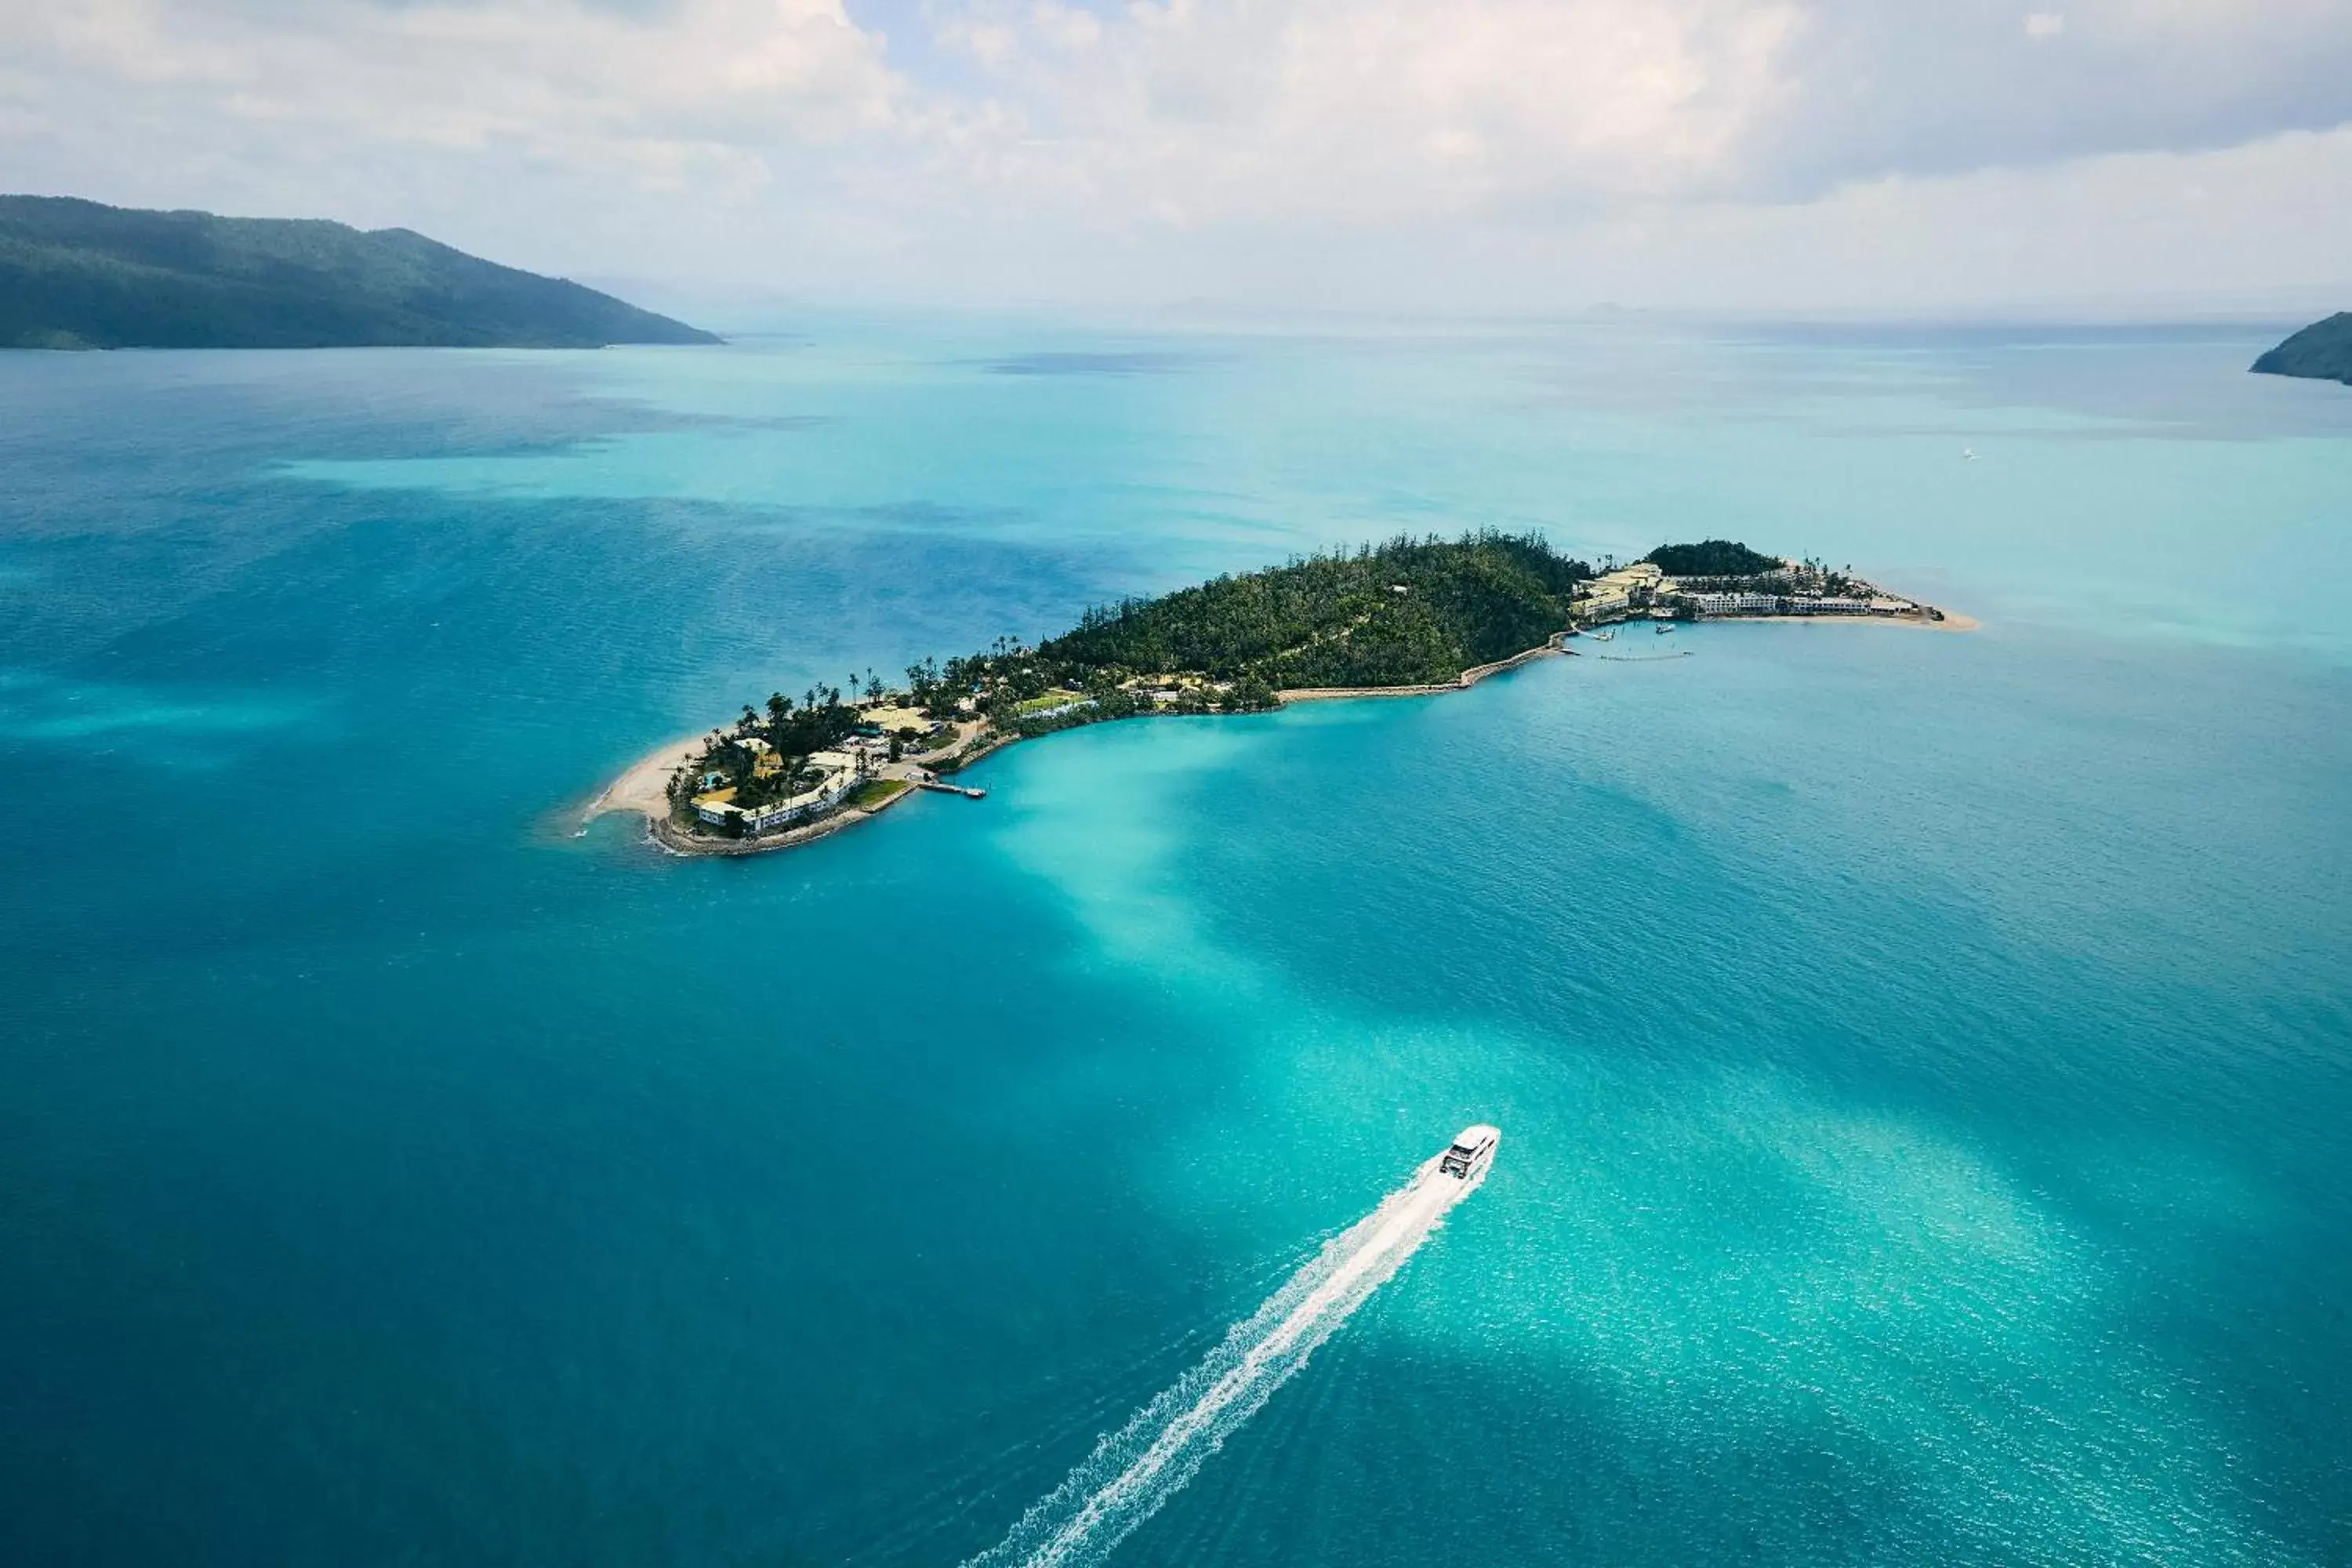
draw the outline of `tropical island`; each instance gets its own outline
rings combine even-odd
[[[593,348],[622,343],[716,344],[713,335],[578,284],[491,263],[403,228],[363,232],[332,221],[226,218],[203,212],[125,209],[72,198],[0,195],[0,349],[419,347]]]
[[[1069,631],[1033,645],[1007,637],[975,653],[909,666],[899,687],[869,671],[846,688],[811,687],[797,700],[778,692],[725,726],[653,752],[602,795],[589,812],[638,811],[661,844],[682,854],[744,854],[790,847],[869,819],[919,788],[981,796],[950,776],[1003,745],[1084,725],[1146,716],[1255,713],[1315,699],[1425,695],[1457,690],[1536,658],[1572,652],[1570,639],[1612,642],[1623,622],[1649,622],[1661,633],[1698,618],[1877,620],[1967,630],[1976,624],[1816,562],[1779,559],[1725,540],[1659,547],[1637,563],[1595,567],[1556,552],[1543,536],[1485,531],[1453,539],[1402,537],[1211,581],[1163,595],[1089,608]]]
[[[2340,312],[2302,329],[2258,358],[2251,367],[2252,373],[2336,381],[2352,384],[2352,312]]]

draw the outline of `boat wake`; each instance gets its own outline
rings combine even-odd
[[[1456,1204],[1483,1183],[1488,1167],[1479,1163],[1466,1180],[1442,1173],[1434,1158],[1365,1217],[1328,1244],[1195,1366],[1099,1443],[1057,1488],[1029,1509],[1000,1544],[970,1559],[965,1568],[1047,1568],[1098,1563],[1192,1479],[1207,1458],[1255,1413],[1375,1291],[1397,1272]]]

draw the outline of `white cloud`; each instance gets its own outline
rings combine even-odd
[[[60,72],[134,94],[144,106],[199,122],[278,126],[289,140],[327,134],[366,145],[459,152],[509,145],[536,159],[667,182],[756,177],[763,144],[837,142],[892,128],[904,110],[905,84],[885,67],[879,41],[851,25],[837,0],[695,0],[642,17],[569,0],[388,5],[338,0],[283,8],[153,0],[81,0],[66,6],[6,0],[0,16],[16,50],[47,52]]]
[[[1053,127],[1055,157],[995,161],[984,172],[1000,185],[1073,201],[1100,216],[1170,206],[1226,221],[1313,216],[1351,224],[1409,216],[1432,220],[1507,201],[1637,195],[1718,187],[1737,178],[1747,136],[1784,105],[1780,57],[1800,25],[1799,10],[1781,0],[1463,0],[1440,7],[1412,0],[1305,0],[1278,9],[1207,0],[1135,4],[1118,26],[1085,31],[1082,64],[1067,61],[1070,29],[1059,6],[987,10],[992,67],[1025,119]]]
[[[1466,291],[1549,305],[1605,294],[1794,297],[1906,247],[1919,297],[1949,297],[2010,273],[1981,225],[2030,221],[2072,234],[2115,275],[2158,286],[2198,256],[2231,255],[2199,276],[2300,279],[2346,180],[2334,130],[2352,120],[2352,0],[2072,0],[2064,13],[1940,0],[0,0],[0,163],[28,185],[131,202],[401,222],[523,265],[606,274],[685,275],[939,296],[1316,295],[1335,276],[1363,295]],[[2268,169],[2299,132],[2313,147],[2302,192],[2263,179],[2221,198],[2242,228],[2273,236],[2268,258],[2198,242],[2181,185],[2235,158]],[[2136,251],[2117,237],[2155,226],[2178,237]],[[898,5],[887,39],[868,7]]]
[[[2077,319],[2128,319],[2221,308],[2315,314],[2352,299],[2344,257],[2352,254],[2352,203],[2312,204],[2313,191],[2352,190],[2352,128],[2323,134],[2295,132],[2216,153],[2110,154],[2026,169],[1858,182],[1801,202],[1666,199],[1611,205],[1562,221],[1388,226],[1338,231],[1315,224],[1171,224],[1144,231],[1022,225],[955,226],[954,273],[961,299],[1066,299],[1104,305],[1194,299],[1307,310],[1432,310],[1475,314],[1580,309],[1601,301],[1654,308],[1875,314],[2055,312]],[[936,288],[940,258],[919,254],[865,281],[890,292],[922,294]]]
[[[2325,133],[2292,132],[2212,153],[2117,153],[2041,166],[1930,178],[1894,177],[1844,186],[1804,205],[1718,204],[1684,206],[1656,215],[1646,241],[1585,275],[1599,294],[1728,309],[1753,298],[1755,279],[1774,279],[1777,302],[1814,310],[2052,310],[2082,319],[2117,318],[2230,302],[2270,308],[2317,308],[2347,280],[2342,258],[2352,253],[2352,203],[2312,203],[2314,191],[2352,190],[2352,127]]]

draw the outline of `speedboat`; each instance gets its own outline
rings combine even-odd
[[[1466,1128],[1458,1135],[1439,1161],[1442,1173],[1467,1181],[1482,1173],[1491,1163],[1499,1140],[1499,1130],[1492,1125],[1480,1124]]]
[[[1670,622],[1659,622],[1654,626],[1654,632],[1658,635],[1666,635],[1674,631],[1675,627]]]
[[[1592,630],[1589,635],[1596,641],[1609,641],[1613,640],[1615,634],[1612,630]]]

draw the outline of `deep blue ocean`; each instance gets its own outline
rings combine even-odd
[[[1119,1564],[2345,1563],[2352,1545],[2352,389],[2245,375],[2269,329],[1871,331],[1600,324],[1311,332],[1096,329],[1030,319],[822,317],[712,351],[0,354],[0,1562],[26,1564],[947,1565],[994,1548],[1028,1508],[1467,1121],[1505,1129],[1486,1184],[1113,1553]],[[1713,535],[1840,563],[1984,621],[1972,635],[1886,626],[1708,626],[1537,664],[1455,697],[1106,726],[1015,748],[976,769],[985,802],[921,796],[878,824],[778,858],[681,863],[578,807],[635,756],[768,693],[1059,628],[1087,605],[1342,542],[1493,524],[1596,557]]]

